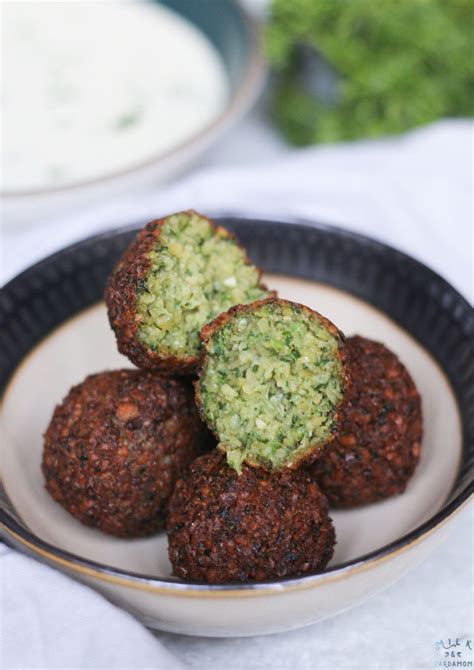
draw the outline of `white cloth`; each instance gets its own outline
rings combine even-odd
[[[0,547],[1,593],[1,605],[2,617],[0,666],[4,670],[39,668],[47,670],[105,669],[122,670],[129,669],[182,670],[184,666],[155,639],[152,634],[130,615],[114,606],[93,590],[46,566],[4,547]]]
[[[470,300],[473,295],[472,255],[472,188],[471,173],[473,124],[467,121],[444,121],[399,138],[286,152],[286,157],[253,167],[209,167],[175,184],[172,188],[137,198],[114,202],[93,210],[84,209],[65,220],[38,222],[32,229],[6,229],[2,236],[2,282],[7,280],[37,260],[67,244],[104,229],[149,219],[184,208],[195,208],[205,213],[242,214],[281,218],[303,218],[338,224],[390,243],[425,262],[451,282]],[[164,647],[131,617],[125,614],[90,589],[7,549],[0,556],[2,574],[3,646],[3,668],[177,668],[181,665],[172,659]],[[186,640],[186,660],[195,667],[209,667],[212,651],[220,644],[223,650],[218,667],[298,667],[294,649],[288,656],[288,664],[275,664],[271,651],[273,638],[259,638],[253,643],[241,640],[224,644]],[[248,645],[259,665],[245,665],[244,645]],[[305,657],[304,668],[325,667],[318,661]],[[177,652],[180,644],[164,634],[159,636]],[[305,632],[287,634],[304,645]],[[230,664],[234,650],[242,655],[238,663]],[[202,646],[202,666],[195,650]],[[447,628],[439,636],[457,633]],[[382,662],[374,667],[390,667]]]

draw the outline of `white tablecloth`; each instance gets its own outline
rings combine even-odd
[[[5,281],[33,262],[72,241],[104,229],[191,207],[210,213],[215,212],[312,219],[342,225],[390,243],[429,264],[471,300],[473,293],[472,245],[472,153],[473,125],[467,121],[443,122],[397,139],[290,151],[255,113],[202,162],[201,169],[164,191],[73,214],[68,220],[40,222],[32,229],[3,231],[1,277]],[[357,609],[303,630],[275,636],[232,640],[213,640],[156,633],[154,637],[128,616],[85,587],[6,549],[1,555],[3,624],[2,655],[4,668],[172,668],[184,663],[194,668],[258,669],[427,668],[444,659],[434,647],[439,639],[472,637],[472,513],[463,513],[451,538],[423,565],[395,585]]]

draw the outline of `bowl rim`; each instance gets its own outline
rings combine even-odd
[[[227,100],[224,108],[215,118],[184,140],[163,152],[152,154],[147,159],[132,163],[128,166],[106,173],[101,176],[88,178],[57,186],[31,188],[18,190],[0,189],[0,198],[10,202],[49,196],[60,195],[71,191],[75,192],[92,187],[106,185],[123,178],[136,175],[144,170],[151,169],[159,164],[178,157],[189,150],[198,149],[201,142],[224,129],[241,113],[245,113],[259,93],[266,71],[266,67],[263,50],[263,37],[260,23],[239,1],[231,0],[232,5],[241,16],[248,42],[247,50],[248,54],[247,63],[239,84]]]
[[[161,578],[116,568],[79,556],[42,540],[16,520],[2,503],[0,511],[0,534],[7,542],[29,554],[56,565],[60,569],[67,569],[84,576],[93,577],[103,582],[159,594],[190,597],[248,597],[282,593],[313,588],[329,582],[336,581],[371,568],[409,549],[427,538],[447,523],[467,505],[474,492],[472,475],[465,485],[429,519],[401,537],[379,548],[358,557],[326,569],[322,572],[299,577],[291,577],[252,583],[205,584],[193,582],[184,582],[174,577]],[[332,225],[287,220],[277,222],[281,225],[291,226],[293,230],[310,228],[333,233],[371,246],[400,261],[407,261],[424,275],[449,290],[470,313],[474,313],[467,300],[442,277],[419,261],[387,244],[364,235]],[[138,228],[134,225],[129,227],[112,229],[89,237],[69,245],[34,264],[11,280],[2,290],[34,273],[43,264],[55,261],[85,245],[92,246],[102,239],[113,238]],[[222,224],[232,220],[254,225],[277,223],[256,218],[228,216],[220,217]],[[6,393],[15,374],[26,359],[42,342],[43,337],[27,353],[17,365],[2,391],[2,398]],[[375,305],[370,306],[389,316],[383,309]],[[0,478],[4,499],[8,499]],[[79,314],[82,310],[61,322],[63,323]],[[463,436],[463,445],[466,450],[465,436]],[[441,364],[437,362],[441,370],[446,374]]]
[[[0,513],[0,533],[4,540],[10,540],[13,547],[22,549],[24,553],[37,556],[40,560],[55,564],[58,569],[68,569],[85,576],[92,577],[104,582],[143,591],[166,595],[192,597],[255,597],[265,595],[279,595],[286,592],[306,590],[346,578],[374,567],[402,553],[423,541],[450,521],[465,508],[473,494],[471,483],[455,498],[432,518],[409,533],[381,548],[354,559],[326,569],[322,572],[295,578],[288,578],[263,582],[236,584],[206,584],[180,581],[176,578],[158,578],[116,568],[83,558],[45,542],[19,524],[2,509]]]

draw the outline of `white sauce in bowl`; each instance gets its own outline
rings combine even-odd
[[[136,0],[132,2],[9,2],[3,5],[3,82],[2,103],[3,144],[2,153],[2,191],[12,192],[64,186],[120,172],[155,158],[194,136],[217,117],[226,105],[228,94],[226,74],[218,52],[199,30],[177,14],[158,4]]]

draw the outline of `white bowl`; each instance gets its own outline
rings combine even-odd
[[[95,304],[111,266],[130,238],[129,232],[107,233],[64,250],[16,278],[4,291],[5,338],[3,350],[15,374],[1,377],[6,381],[2,422],[2,483],[4,490],[1,528],[6,542],[96,588],[150,626],[177,633],[212,636],[243,636],[277,632],[307,625],[354,606],[397,580],[441,542],[451,521],[467,502],[471,491],[468,453],[472,446],[468,425],[471,408],[464,402],[473,377],[469,333],[473,323],[472,310],[447,283],[419,263],[383,245],[336,229],[225,219],[218,222],[236,231],[252,256],[269,270],[277,266],[292,276],[266,273],[265,282],[284,298],[301,302],[323,313],[349,335],[356,333],[384,342],[408,368],[421,394],[425,428],[420,462],[403,495],[357,509],[331,511],[337,534],[336,554],[324,572],[281,581],[218,585],[188,584],[172,576],[165,533],[144,539],[128,540],[114,538],[80,524],[47,494],[41,470],[42,438],[55,406],[72,386],[92,372],[131,366],[117,351],[103,303]],[[369,294],[392,315],[399,313],[407,328],[418,329],[418,339],[376,307],[343,289]],[[421,342],[435,336],[433,348],[445,357],[445,371]],[[302,278],[310,274],[326,278],[324,283]],[[451,375],[457,397],[444,371]],[[399,275],[405,278],[403,286],[397,283]],[[17,365],[24,351],[29,354]]]
[[[73,212],[82,206],[94,203],[99,204],[115,197],[136,193],[147,188],[167,181],[193,164],[227,130],[242,117],[255,101],[262,87],[266,70],[262,50],[260,25],[235,0],[224,0],[202,9],[186,0],[167,0],[164,4],[181,14],[203,32],[214,45],[222,59],[228,82],[229,96],[226,106],[216,118],[193,136],[166,152],[154,154],[152,150],[149,159],[129,168],[104,175],[99,178],[63,186],[0,193],[1,221],[4,226],[19,226],[32,224]]]

